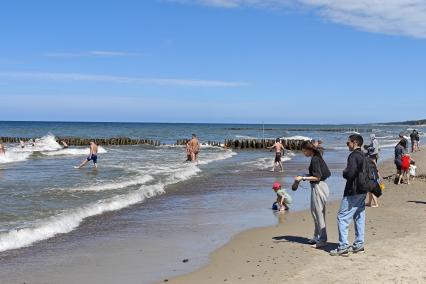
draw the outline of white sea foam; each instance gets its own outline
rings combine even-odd
[[[144,175],[136,177],[129,179],[131,180],[123,180],[115,181],[110,183],[94,185],[90,186],[83,186],[71,188],[64,189],[64,190],[69,191],[91,191],[95,192],[113,190],[121,189],[137,185],[142,185],[154,179],[151,175]]]
[[[346,131],[345,134],[356,134],[360,135],[362,134],[356,131]]]
[[[13,150],[17,152],[35,152],[52,151],[56,151],[62,149],[61,145],[57,143],[54,135],[49,133],[41,138],[34,141],[34,146],[30,144],[26,143],[25,148],[21,148],[20,146],[16,146]]]
[[[4,164],[16,162],[19,162],[27,160],[31,155],[31,153],[25,152],[18,152],[6,150],[6,153],[3,155],[0,154],[0,164]]]
[[[242,135],[236,135],[235,138],[238,139],[262,139],[262,138],[250,136]]]
[[[29,246],[34,243],[40,241],[53,237],[58,234],[63,234],[68,233],[77,228],[84,219],[93,216],[99,215],[105,212],[119,210],[137,203],[143,202],[146,199],[164,193],[165,186],[186,180],[198,174],[201,170],[195,163],[188,163],[182,167],[177,165],[165,166],[159,166],[145,172],[144,175],[129,181],[120,181],[102,185],[96,185],[85,188],[72,188],[67,190],[76,191],[99,191],[119,189],[134,185],[141,185],[140,188],[129,193],[119,195],[61,213],[61,214],[42,220],[29,227],[17,230],[13,230],[4,233],[0,233],[0,252],[3,251]],[[213,154],[209,153],[205,153],[204,164],[231,157],[237,153],[230,151],[218,151]],[[152,181],[155,174],[166,174],[166,178],[160,178],[155,185],[146,185],[145,183]]]
[[[205,165],[215,161],[223,160],[228,159],[236,155],[237,155],[237,153],[230,150],[224,150],[226,151],[216,152],[214,156],[209,154],[205,157],[202,158],[204,159],[200,159],[199,164],[201,165]]]
[[[143,201],[145,199],[159,194],[164,193],[164,186],[160,184],[149,186],[143,186],[140,189],[129,194],[120,195],[76,209],[68,211],[56,216],[44,220],[32,227],[18,230],[12,230],[6,233],[0,234],[0,252],[12,249],[15,249],[31,245],[35,242],[47,239],[53,237],[58,234],[64,234],[70,232],[79,226],[79,225],[85,218],[101,214],[105,212],[118,210]]]
[[[272,166],[274,162],[274,158],[267,158],[263,157],[265,158],[259,158],[253,161],[246,162],[240,163],[244,166],[247,166],[255,168],[261,170],[265,170],[272,167]],[[293,158],[286,156],[285,155],[282,159],[282,162],[285,162],[290,160]]]
[[[40,152],[44,155],[53,156],[72,155],[80,155],[80,156],[84,155],[88,155],[90,152],[89,148],[65,148],[67,149],[62,149],[54,151],[48,151]],[[107,153],[106,149],[101,146],[98,146],[98,153],[103,154],[103,153]]]
[[[186,167],[176,169],[170,169],[168,170],[169,174],[166,180],[166,184],[173,184],[178,182],[183,181],[195,176],[202,171],[193,163],[188,163]]]
[[[290,137],[283,137],[280,139],[293,140],[300,140],[311,141],[312,139],[312,138],[304,136],[292,136]]]

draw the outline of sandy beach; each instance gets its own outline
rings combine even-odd
[[[337,245],[338,239],[336,220],[339,202],[329,204],[327,211],[329,246],[318,250],[312,248],[306,243],[312,234],[313,222],[309,211],[283,214],[277,226],[253,229],[237,235],[227,244],[212,254],[210,263],[205,267],[193,273],[164,281],[170,283],[280,283],[284,282],[297,283],[426,283],[426,272],[424,268],[426,264],[426,245],[423,241],[426,231],[426,181],[424,177],[426,166],[426,150],[412,154],[418,168],[418,177],[408,185],[394,185],[391,179],[387,180],[384,195],[379,198],[380,208],[367,208],[366,229],[366,252],[362,254],[352,254],[348,257],[330,257],[328,251]],[[392,175],[394,171],[393,160],[381,164],[381,172],[384,177]],[[354,238],[353,227],[351,225],[350,240]]]

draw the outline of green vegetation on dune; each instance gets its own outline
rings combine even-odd
[[[416,120],[401,122],[394,122],[386,123],[384,124],[391,125],[425,125],[426,123],[426,119],[421,119],[423,120]]]

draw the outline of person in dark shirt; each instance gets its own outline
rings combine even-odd
[[[347,166],[343,172],[343,176],[346,180],[346,185],[344,190],[344,194],[337,217],[339,236],[339,244],[337,248],[329,252],[331,256],[348,256],[351,247],[353,253],[364,252],[365,211],[365,204],[366,194],[360,187],[358,181],[358,174],[362,171],[364,160],[364,155],[361,149],[363,142],[363,137],[358,134],[354,134],[349,137],[347,143],[348,148],[351,153],[348,157]],[[353,219],[355,223],[355,240],[352,246],[349,245],[348,238],[348,234],[349,226]]]
[[[311,212],[315,226],[313,238],[309,242],[313,248],[320,248],[327,245],[327,237],[325,217],[326,211],[326,203],[329,196],[329,187],[325,181],[331,174],[327,165],[323,159],[320,150],[314,146],[311,142],[305,141],[301,147],[303,152],[306,157],[311,157],[311,160],[309,168],[309,176],[299,176],[295,177],[295,182],[305,181],[309,181],[311,185]]]
[[[419,134],[417,130],[415,128],[410,135],[411,145],[411,152],[415,152],[419,150],[418,145],[419,138]]]

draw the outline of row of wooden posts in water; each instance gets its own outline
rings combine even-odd
[[[243,150],[256,149],[265,149],[274,145],[276,139],[227,139],[222,143],[214,141],[207,141],[206,145],[213,146],[217,146],[232,149],[239,149]],[[307,140],[299,139],[281,139],[281,142],[286,149],[291,150],[301,150],[302,143]],[[177,141],[176,145],[185,145],[189,140],[182,139]]]
[[[92,141],[99,145],[148,145],[155,146],[166,145],[157,140],[145,139],[132,139],[127,137],[107,138],[95,138],[91,139],[87,138],[69,137],[57,137],[56,139],[59,144],[62,140],[70,146],[87,146]],[[252,149],[265,149],[272,146],[276,141],[273,139],[238,139],[230,140],[226,139],[223,143],[215,141],[208,141],[202,144],[206,145],[231,149],[239,149],[243,150]],[[301,150],[301,144],[306,140],[296,139],[282,139],[281,141],[286,149],[293,150]],[[14,137],[0,137],[0,143],[19,143],[23,141],[27,143],[30,141],[37,143],[37,139]],[[186,145],[189,140],[187,139],[181,139],[176,141],[176,145]]]

